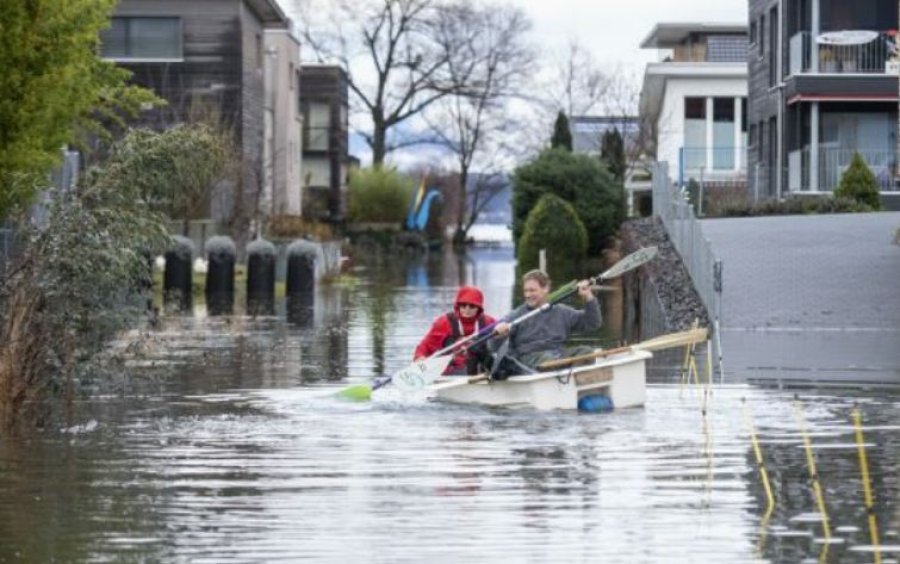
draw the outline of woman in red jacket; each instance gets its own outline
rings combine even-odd
[[[440,316],[435,319],[430,329],[415,349],[414,359],[419,360],[428,357],[458,340],[482,329],[486,326],[494,323],[494,319],[484,313],[482,292],[474,286],[464,286],[458,291],[454,304],[453,311]],[[470,373],[476,373],[473,352],[464,350],[456,355],[446,370],[444,374],[460,375]]]

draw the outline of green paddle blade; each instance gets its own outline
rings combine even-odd
[[[370,401],[372,394],[372,387],[369,385],[357,385],[348,387],[336,393],[337,398],[350,401],[359,402]]]

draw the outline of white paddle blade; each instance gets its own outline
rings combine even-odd
[[[415,362],[393,375],[392,380],[392,384],[402,391],[413,391],[420,390],[427,387],[435,380],[442,375],[444,371],[452,360],[454,355],[451,354],[427,358],[421,361]]]
[[[599,280],[605,280],[617,277],[653,259],[658,254],[658,248],[654,246],[642,248],[623,258],[612,267],[600,275]]]

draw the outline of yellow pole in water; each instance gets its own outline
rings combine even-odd
[[[822,520],[823,531],[826,541],[830,540],[830,531],[829,520],[826,509],[811,444],[806,428],[805,422],[799,401],[795,400],[794,403],[796,413],[796,417],[799,425],[803,442],[810,476],[813,482],[813,490]]]
[[[864,494],[865,505],[867,513],[871,540],[873,546],[876,564],[880,564],[881,560],[877,522],[875,513],[867,459],[864,443],[861,420],[861,414],[858,407],[854,407],[852,414],[854,425]]]
[[[751,441],[757,466],[767,501],[767,506],[764,514],[760,522],[759,542],[757,548],[761,555],[766,536],[766,527],[774,509],[775,503],[768,474],[765,463],[750,413],[749,407],[746,402],[745,398],[741,398],[744,405],[744,410],[745,422],[749,431]]]
[[[690,384],[691,371],[694,354],[695,343],[691,342],[685,346],[685,355],[681,372],[681,381],[682,387],[685,383]],[[696,319],[691,326],[692,329],[698,329],[700,320]],[[695,364],[693,369],[696,370]]]
[[[767,505],[766,516],[770,515],[774,507],[774,498],[764,460],[754,426],[749,412],[749,408],[746,404],[745,400],[741,400],[745,402],[745,418],[749,431],[751,441],[760,476],[767,499]]]

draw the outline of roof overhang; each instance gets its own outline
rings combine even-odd
[[[689,35],[694,33],[707,34],[748,34],[748,25],[744,23],[719,23],[685,22],[683,23],[658,23],[641,43],[639,47],[647,49],[669,49],[681,44]]]
[[[646,66],[640,97],[639,108],[641,116],[654,115],[660,108],[665,91],[667,81],[675,79],[748,79],[748,67],[746,63],[725,63],[665,62],[663,63],[651,63]]]
[[[262,22],[265,27],[283,27],[288,26],[290,21],[278,4],[276,0],[245,0],[246,3]]]
[[[900,96],[896,95],[877,95],[875,94],[869,95],[857,93],[849,93],[844,95],[836,95],[832,94],[828,95],[796,95],[787,100],[787,105],[792,105],[804,102],[889,102],[897,103]]]

